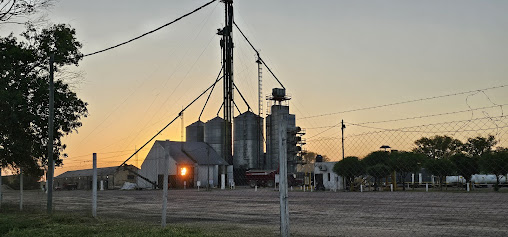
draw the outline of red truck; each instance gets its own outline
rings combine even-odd
[[[250,171],[246,171],[246,175],[247,183],[251,186],[249,187],[253,188],[256,186],[274,187],[275,183],[275,176],[279,173],[278,170],[248,170]],[[302,184],[302,180],[298,180],[296,179],[296,175],[292,174],[288,174],[288,182],[289,186],[298,186]]]

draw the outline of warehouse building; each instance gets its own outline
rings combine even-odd
[[[169,172],[168,183],[170,188],[190,188],[200,186],[204,188],[209,181],[212,187],[220,185],[219,178],[219,169],[225,170],[228,164],[211,146],[204,142],[179,142],[166,140],[164,141],[156,141],[152,147],[138,172],[140,176],[137,180],[138,187],[143,188],[153,188],[155,187],[162,188],[164,175],[165,159],[166,154],[169,153]]]
[[[137,172],[138,168],[132,165],[122,166],[119,170],[118,166],[102,168],[97,168],[97,173],[98,189],[120,189],[125,182],[136,183],[136,178],[133,172]],[[86,169],[80,170],[68,171],[54,178],[54,187],[57,189],[92,189],[93,169]]]

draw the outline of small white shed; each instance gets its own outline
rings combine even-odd
[[[341,190],[344,188],[343,181],[342,177],[337,175],[333,171],[333,169],[334,165],[338,162],[317,162],[315,163],[314,164],[314,185],[317,186],[321,184],[323,185],[325,189],[330,190]]]

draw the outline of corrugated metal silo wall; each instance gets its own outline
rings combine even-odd
[[[241,168],[242,169],[261,169],[260,164],[263,157],[263,136],[262,132],[263,128],[263,119],[251,112],[246,112],[234,118],[234,155],[233,164],[235,169]]]
[[[279,125],[280,117],[286,115],[287,121],[287,127],[288,131],[295,129],[295,115],[289,113],[289,106],[273,105],[271,108],[271,115],[267,115],[266,126],[267,155],[266,165],[265,169],[277,169],[279,166],[279,147],[278,143],[280,139]],[[296,165],[293,165],[292,162],[295,158],[288,155],[288,172],[295,172]]]
[[[186,141],[191,142],[203,142],[204,140],[204,123],[200,121],[196,121],[196,122],[186,127]]]
[[[219,117],[215,117],[215,118],[206,122],[204,126],[204,142],[208,143],[220,156],[224,158],[224,123],[225,123],[224,119],[223,119]],[[231,161],[225,160],[229,163],[231,163]],[[228,125],[231,126],[231,124]]]

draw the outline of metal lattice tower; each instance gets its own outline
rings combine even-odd
[[[221,0],[225,5],[225,27],[218,30],[218,35],[222,36],[220,43],[222,50],[223,74],[223,113],[225,122],[224,125],[224,158],[228,163],[232,164],[232,135],[231,126],[233,115],[233,92],[234,88],[233,83],[233,48],[234,48],[232,31],[233,27],[233,0]]]

